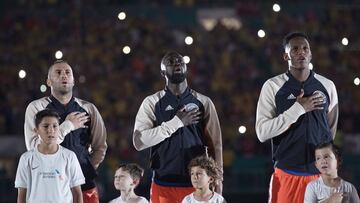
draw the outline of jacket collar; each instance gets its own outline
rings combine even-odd
[[[175,97],[179,99],[183,99],[190,93],[190,89],[191,88],[187,87],[184,92],[180,95],[174,95],[166,86],[165,88],[165,92],[173,97]]]
[[[53,102],[55,106],[58,106],[65,107],[65,108],[70,106],[75,100],[74,96],[72,96],[72,97],[68,103],[64,105],[65,104],[63,104],[59,101],[52,95],[49,96],[51,97],[49,97],[52,102]]]
[[[314,74],[316,74],[311,70],[310,69],[310,73],[307,79],[303,82],[298,81],[288,70],[286,73],[286,74],[289,78],[289,82],[296,85],[306,85],[311,83],[314,78]]]

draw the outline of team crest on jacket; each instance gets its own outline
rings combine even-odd
[[[324,103],[327,103],[327,98],[325,94],[321,91],[319,90],[317,90],[313,92],[313,95],[317,95],[316,94],[322,97],[324,101]]]
[[[192,110],[196,109],[197,112],[199,109],[198,105],[197,105],[194,103],[189,103],[185,105],[185,109],[188,113],[188,111],[192,111]]]

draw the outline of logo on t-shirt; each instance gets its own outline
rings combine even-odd
[[[56,177],[56,173],[54,172],[40,172],[39,175],[42,176],[43,179],[55,179]]]
[[[55,169],[56,174],[58,175],[60,180],[63,180],[63,178],[60,172],[58,171],[60,170]]]

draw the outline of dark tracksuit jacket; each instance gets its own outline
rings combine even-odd
[[[222,145],[220,125],[214,105],[209,98],[188,88],[181,96],[175,96],[169,90],[165,89],[145,98],[140,107],[136,117],[133,138],[133,144],[137,150],[141,150],[151,147],[151,169],[153,169],[153,181],[161,186],[191,187],[191,182],[187,167],[191,159],[206,152],[205,147],[207,147],[210,155],[214,158],[217,163],[222,167]],[[198,108],[202,113],[202,118],[199,123],[191,125],[185,127],[181,121],[176,115],[177,111],[184,105],[188,111],[194,108]]]
[[[315,168],[314,161],[315,161],[314,150],[315,146],[322,143],[331,141],[335,136],[338,118],[338,101],[336,89],[334,83],[326,78],[311,71],[310,75],[306,81],[300,82],[293,77],[289,72],[276,76],[266,81],[263,86],[260,95],[257,108],[256,123],[256,130],[258,138],[262,143],[271,138],[272,146],[272,155],[275,167],[288,171],[296,172],[296,174],[318,174],[318,170]],[[315,93],[319,93],[326,97],[326,103],[322,105],[325,109],[311,111],[306,113],[302,105],[296,102],[296,98],[300,93],[301,89],[304,89],[304,97],[312,96]]]
[[[97,167],[104,159],[107,147],[106,140],[106,130],[101,116],[96,107],[92,103],[73,97],[67,105],[65,106],[58,101],[55,97],[51,96],[49,97],[45,97],[31,102],[26,109],[24,129],[26,146],[28,150],[32,149],[39,143],[39,139],[33,130],[35,127],[35,117],[36,113],[46,108],[54,110],[58,113],[61,119],[59,128],[60,130],[59,142],[63,146],[75,152],[86,180],[86,184],[82,185],[82,190],[87,190],[95,187],[94,177],[98,176],[94,167]],[[71,121],[65,119],[68,114],[73,112],[86,112],[89,117],[90,115],[90,121],[85,124],[89,127],[87,128],[82,128],[75,130]],[[89,147],[91,150],[89,153]]]

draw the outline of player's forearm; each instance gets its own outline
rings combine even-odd
[[[65,136],[75,129],[74,125],[73,124],[70,120],[65,120],[64,123],[63,121],[59,127],[60,133],[58,140],[58,144],[62,143],[65,138]]]
[[[335,139],[336,132],[337,128],[338,118],[339,113],[338,110],[338,105],[336,105],[327,115],[327,117],[330,129],[332,133],[333,139]]]
[[[223,183],[223,175],[224,171],[223,170],[223,164],[222,143],[220,143],[215,146],[215,160],[220,170],[221,174],[221,179],[220,179],[218,184],[216,188],[216,192],[220,194],[222,194],[223,186],[222,181]]]
[[[303,107],[297,102],[295,102],[290,108],[281,114],[276,117],[271,117],[265,108],[262,108],[262,109],[258,107],[256,120],[256,131],[258,138],[261,142],[265,142],[267,140],[277,136],[281,134],[287,130],[293,123],[295,123],[300,116],[305,113],[305,111]]]
[[[216,163],[217,163],[221,170],[222,173],[223,171],[223,160],[222,145],[221,147],[217,146],[215,146],[215,157],[216,155],[215,159]]]
[[[93,130],[92,132],[93,136],[91,146],[92,150],[91,155],[91,162],[95,169],[97,169],[100,164],[104,159],[106,154],[107,148],[106,136],[107,137],[106,131],[104,126],[103,125],[100,127],[94,129],[99,129],[97,130]]]
[[[140,126],[137,128],[135,127],[135,129],[133,135],[133,143],[135,148],[139,151],[155,145],[159,143],[165,139],[169,137],[178,129],[184,126],[180,119],[176,116],[174,118],[166,122],[163,122],[161,125],[154,128],[153,128],[141,130],[138,130],[142,128],[141,126],[136,124],[135,126],[136,126]]]
[[[90,157],[91,157],[91,162],[94,168],[97,169],[101,163],[104,159],[106,154],[107,146],[102,146],[104,147],[98,148],[98,149],[93,151]]]

